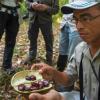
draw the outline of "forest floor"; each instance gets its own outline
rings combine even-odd
[[[28,35],[27,37],[27,32],[28,26],[26,22],[24,22],[20,27],[20,28],[17,38],[17,42],[14,50],[13,61],[12,59],[13,65],[13,67],[17,67],[19,69],[24,67],[26,66],[23,66],[22,62],[24,61],[28,54],[29,44]],[[17,95],[19,94],[15,92],[12,88],[10,84],[10,80],[12,76],[8,75],[10,76],[4,74],[3,75],[1,70],[0,73],[0,91],[1,89],[0,94],[0,100],[15,100],[16,95]],[[59,29],[59,25],[53,25],[54,42],[53,55],[53,63],[55,67],[56,65],[58,55],[59,41],[59,34],[60,30]],[[42,62],[44,61],[45,57],[45,44],[43,38],[41,34],[39,34],[38,41],[38,50],[37,59],[38,59]],[[0,43],[0,66],[2,66],[3,53],[4,49],[4,43],[5,45],[4,39],[4,35]]]

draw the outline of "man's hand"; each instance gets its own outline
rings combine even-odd
[[[34,3],[33,2],[32,7],[35,11],[45,11],[50,7],[48,5],[36,3]]]
[[[56,78],[55,73],[57,70],[51,66],[48,65],[43,63],[39,63],[37,64],[33,64],[31,68],[32,69],[40,70],[39,71],[39,73],[42,74],[42,75],[44,79],[53,81],[53,80],[55,76]]]
[[[33,93],[29,95],[29,100],[64,100],[64,99],[58,92],[54,90],[50,90],[47,94],[42,95],[38,93]]]

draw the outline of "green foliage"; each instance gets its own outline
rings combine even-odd
[[[14,74],[15,73],[11,74],[7,74],[5,71],[1,70],[0,71],[0,87],[4,86],[6,84],[10,85],[10,83],[11,79]],[[16,72],[18,72],[24,69],[22,67],[18,67],[17,69],[16,67]]]
[[[12,76],[13,75],[8,75],[7,73],[3,72],[1,73],[0,74],[0,87],[5,85],[6,83],[9,84],[10,84],[10,80]]]
[[[67,0],[59,0],[59,5],[60,9],[58,14],[54,16],[53,17],[53,21],[54,23],[59,22],[56,20],[61,19],[62,15],[61,11],[61,7],[67,3],[69,1]]]
[[[20,12],[23,14],[27,12],[27,9],[25,1],[21,2],[19,2],[20,8]]]
[[[59,4],[61,8],[62,5],[64,5],[69,1],[67,0],[59,0]]]

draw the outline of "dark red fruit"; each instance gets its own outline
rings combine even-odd
[[[33,86],[30,87],[32,91],[34,90],[38,90],[40,88]]]
[[[38,81],[39,86],[39,90],[40,89],[44,87],[44,85],[43,81]]]
[[[25,91],[31,91],[31,86],[25,86]]]
[[[35,82],[34,81],[31,85],[34,87],[39,87],[39,84]]]
[[[23,91],[25,90],[25,85],[24,84],[20,84],[19,86],[18,84],[18,90]]]
[[[32,83],[28,85],[22,84],[18,85],[18,90],[23,91],[29,91],[38,90],[48,86],[49,84],[49,82],[45,80],[39,80],[36,82],[32,82]],[[30,78],[29,76],[28,78]]]
[[[32,81],[36,80],[36,76],[32,75],[30,76],[26,76],[25,79],[31,81]]]
[[[43,80],[44,87],[47,87],[49,84],[49,82],[45,80]]]

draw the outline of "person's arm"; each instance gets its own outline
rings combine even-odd
[[[39,72],[43,77],[44,79],[54,81],[54,83],[66,85],[66,86],[69,85],[70,80],[68,79],[70,79],[66,72],[61,72],[56,69],[53,67],[43,63],[37,63],[39,64],[34,64],[31,69],[35,69],[39,70]]]
[[[64,72],[61,72],[56,70],[54,73],[53,80],[55,84],[58,84],[65,85],[65,86],[69,85],[69,80],[70,82],[69,78],[70,79],[68,75]]]
[[[50,5],[45,3],[39,2],[33,2],[30,0],[26,0],[26,4],[27,4],[29,10],[34,11],[46,12],[47,13],[51,15],[54,14],[58,13],[59,9],[59,1],[57,0],[52,0],[52,4]]]
[[[59,11],[59,0],[52,0],[52,5],[48,7],[49,8],[45,11],[50,14],[52,14],[50,15],[57,14]]]

